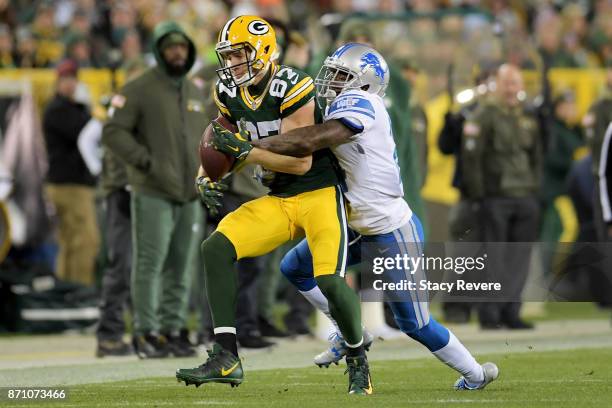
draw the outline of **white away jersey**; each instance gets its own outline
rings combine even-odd
[[[340,120],[347,126],[357,132],[350,142],[337,146],[332,149],[345,173],[348,190],[346,194],[350,206],[349,226],[364,236],[391,232],[408,222],[413,213],[403,198],[404,194],[390,119],[381,97],[359,90],[351,90],[339,95],[326,109],[325,120]]]

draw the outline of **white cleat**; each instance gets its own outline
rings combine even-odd
[[[468,384],[467,380],[462,376],[455,382],[454,386],[455,390],[476,390],[483,389],[490,383],[498,378],[499,374],[499,369],[493,362],[487,362],[482,365],[484,375],[484,379],[482,383],[475,386]]]
[[[329,336],[328,340],[330,344],[329,348],[316,356],[315,355],[314,362],[316,366],[328,368],[331,363],[338,365],[338,362],[346,355],[347,349],[346,343],[339,332],[334,332]],[[368,331],[364,328],[363,333],[363,344],[366,351],[368,351],[375,337]]]

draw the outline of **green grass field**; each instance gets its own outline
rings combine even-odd
[[[612,349],[581,349],[568,351],[511,353],[478,356],[480,361],[494,360],[500,367],[500,378],[485,390],[468,392],[453,391],[451,387],[456,378],[456,374],[432,358],[412,360],[376,361],[371,364],[374,388],[374,395],[367,397],[347,396],[346,391],[346,378],[343,366],[333,366],[329,369],[310,368],[264,370],[247,372],[245,384],[233,389],[228,385],[216,384],[203,385],[199,388],[184,386],[171,377],[153,378],[98,384],[86,384],[69,387],[69,400],[62,402],[43,402],[42,406],[98,407],[133,406],[155,407],[170,406],[182,407],[199,406],[276,407],[288,408],[297,407],[403,407],[407,406],[426,407],[472,407],[479,406],[510,407],[612,407]],[[32,403],[3,405],[31,407]]]

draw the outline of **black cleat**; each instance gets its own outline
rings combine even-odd
[[[169,356],[169,352],[167,340],[164,336],[159,336],[149,332],[143,335],[137,336],[133,338],[133,343],[134,349],[139,358],[143,359],[154,358],[165,358]]]
[[[193,357],[198,355],[195,348],[192,344],[189,339],[189,333],[187,329],[182,329],[177,333],[164,333],[164,336],[167,340],[168,353],[175,357]]]
[[[96,357],[102,358],[108,356],[128,356],[133,354],[133,350],[130,345],[121,340],[100,340],[99,338],[96,351]]]

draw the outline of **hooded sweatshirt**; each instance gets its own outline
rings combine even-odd
[[[113,97],[109,111],[110,117],[103,130],[102,144],[128,165],[128,183],[134,191],[148,194],[180,203],[191,201],[197,197],[194,182],[199,165],[198,145],[202,134],[208,123],[208,115],[204,111],[205,102],[203,93],[185,76],[195,61],[196,53],[193,43],[177,23],[171,22],[162,22],[155,28],[152,47],[158,64],[124,86],[118,94]],[[185,72],[180,76],[171,76],[163,59],[160,47],[161,39],[171,33],[181,33],[187,40],[189,49]]]

